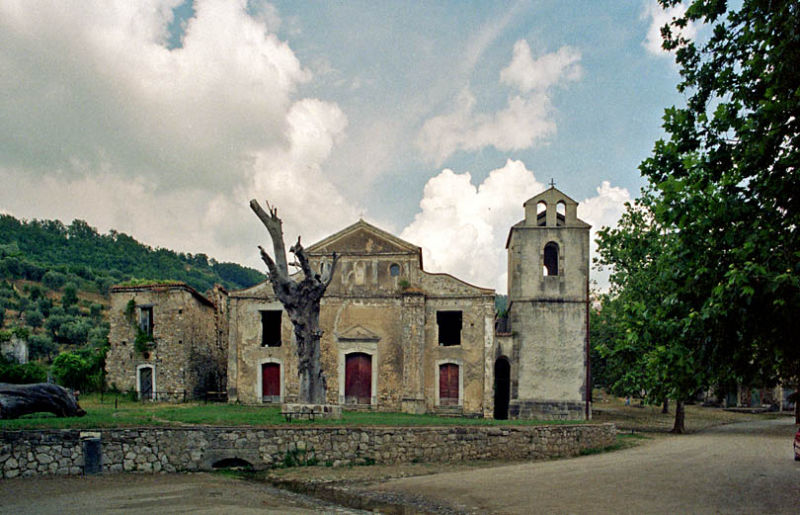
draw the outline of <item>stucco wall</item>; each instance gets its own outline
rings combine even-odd
[[[100,438],[103,472],[141,472],[145,473],[210,470],[222,460],[236,458],[246,461],[258,469],[280,464],[288,455],[304,459],[314,457],[319,464],[344,465],[368,463],[441,462],[494,459],[522,460],[578,455],[582,450],[610,446],[615,442],[615,427],[610,424],[595,425],[524,426],[516,427],[478,427],[296,428],[146,428],[97,430],[91,434]],[[39,431],[5,431],[0,434],[0,477],[5,478],[51,475],[78,475],[83,472],[84,458],[81,432],[77,430],[43,430]]]

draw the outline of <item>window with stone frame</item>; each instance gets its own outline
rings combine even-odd
[[[261,314],[261,324],[262,332],[261,345],[265,347],[277,347],[281,346],[281,334],[282,310],[265,310],[260,312]]]
[[[153,306],[141,306],[139,309],[139,327],[142,333],[146,334],[147,336],[152,337],[153,335],[153,327],[154,323],[153,316]]]
[[[437,311],[436,316],[438,331],[438,342],[440,346],[456,346],[461,345],[462,311]]]

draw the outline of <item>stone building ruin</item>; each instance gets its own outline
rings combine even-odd
[[[340,257],[334,276],[322,300],[320,314],[322,366],[327,378],[327,402],[349,409],[504,418],[590,419],[588,352],[589,225],[576,218],[577,203],[553,187],[524,203],[525,218],[510,228],[508,241],[508,319],[496,320],[494,303],[495,291],[466,283],[450,275],[424,271],[421,248],[361,220],[305,249],[313,269],[322,270],[335,251]],[[296,402],[299,388],[292,327],[268,280],[250,288],[230,292],[215,290],[212,301],[183,285],[112,288],[111,350],[107,358],[108,382],[142,392],[142,375],[152,374],[154,395],[160,399],[159,391],[221,389],[213,382],[224,377],[228,401],[254,405]],[[131,349],[136,333],[124,311],[133,298],[138,309],[152,309],[155,347],[148,357]],[[204,371],[217,370],[206,379],[196,372],[195,359],[205,360]]]

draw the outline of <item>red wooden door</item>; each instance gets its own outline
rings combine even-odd
[[[371,356],[364,353],[353,353],[346,356],[345,379],[345,402],[349,404],[370,404],[371,400],[371,380],[372,376],[371,369]]]
[[[455,364],[442,364],[439,370],[439,379],[440,405],[458,405],[459,397],[459,367]]]
[[[264,402],[280,402],[280,365],[276,363],[264,363],[262,366],[262,397]]]

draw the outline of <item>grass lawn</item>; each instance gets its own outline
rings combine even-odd
[[[83,429],[117,427],[210,425],[219,426],[298,426],[321,425],[362,426],[431,426],[454,425],[533,425],[567,423],[580,423],[580,421],[525,421],[446,417],[379,412],[344,412],[341,420],[294,420],[288,423],[281,414],[278,407],[246,406],[215,403],[190,402],[181,404],[140,402],[130,400],[122,395],[105,395],[101,401],[100,394],[83,394],[79,403],[88,414],[80,418],[59,418],[47,413],[31,414],[16,420],[0,420],[0,430],[31,429],[63,429],[68,428]]]

